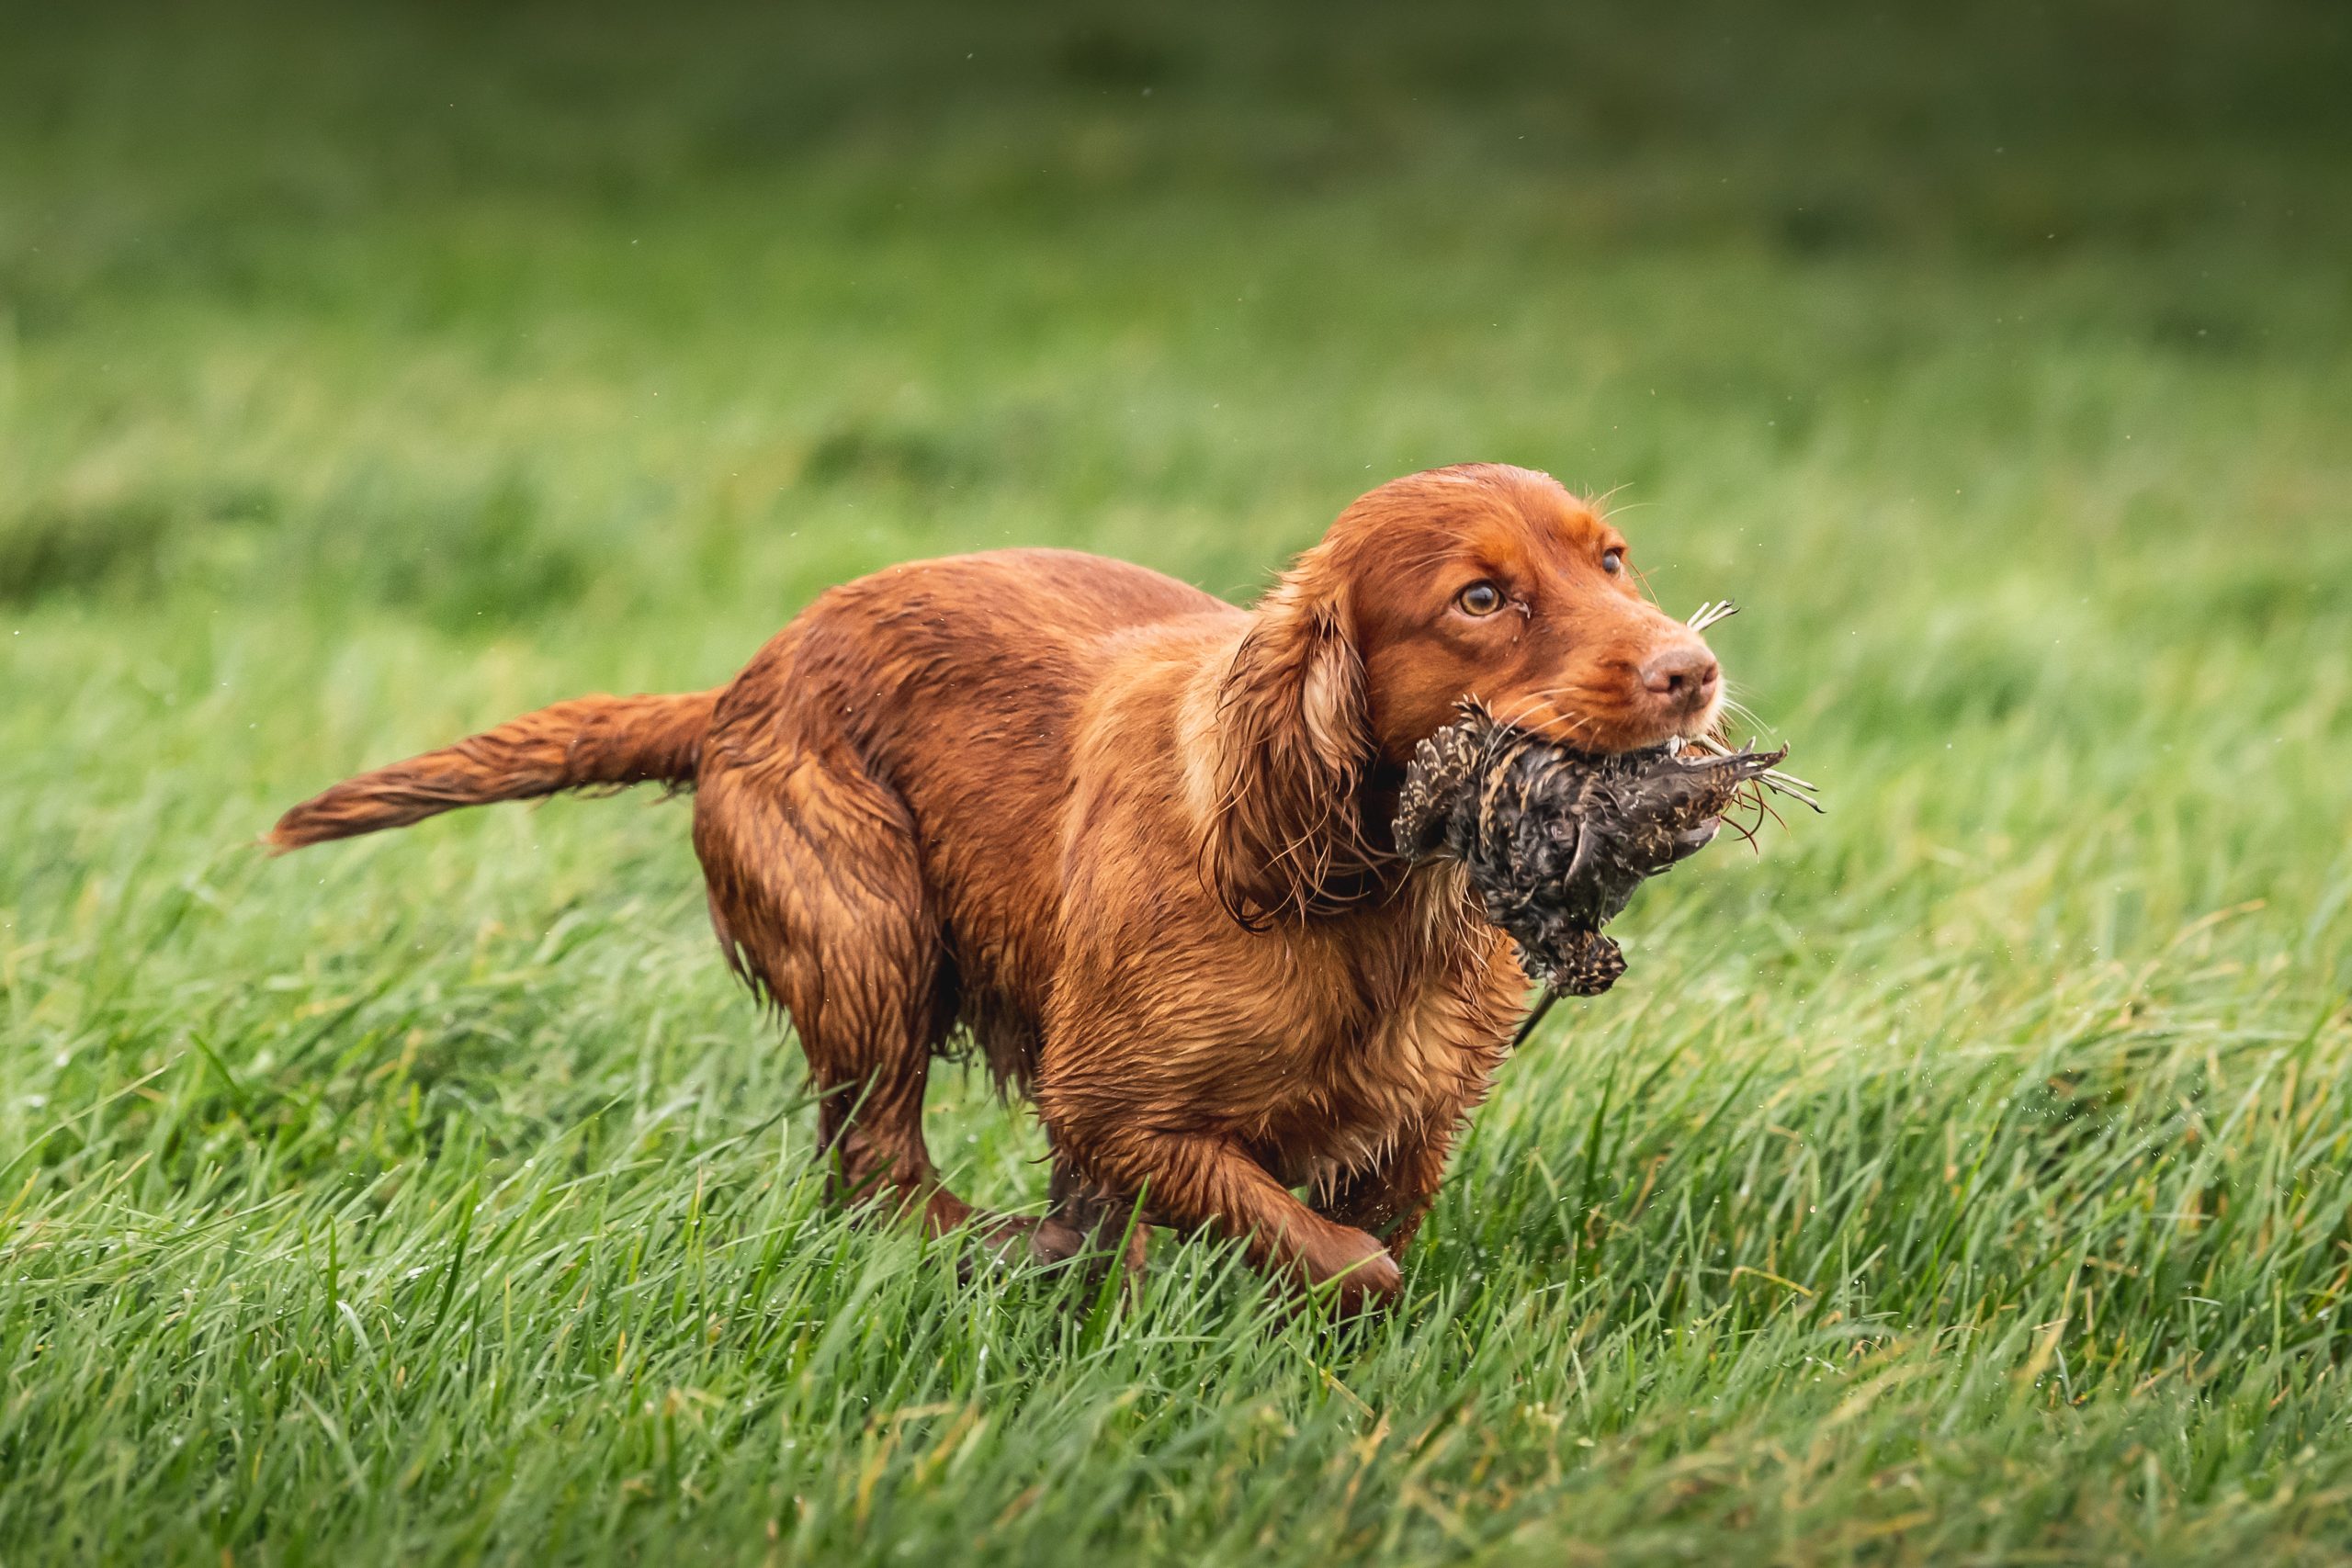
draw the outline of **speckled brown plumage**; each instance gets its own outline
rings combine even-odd
[[[1522,965],[1563,995],[1591,996],[1607,990],[1625,970],[1622,952],[1600,929],[1624,908],[1635,886],[1710,843],[1736,798],[1787,754],[1785,750],[1702,756],[1670,744],[1601,757],[1581,752],[1498,722],[1473,704],[1460,721],[1420,741],[1407,773],[1393,827],[1398,852],[1414,860],[1445,856],[1463,861],[1490,919],[1517,941]]]

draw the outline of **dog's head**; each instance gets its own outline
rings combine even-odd
[[[1419,741],[1453,719],[1464,698],[1476,699],[1499,719],[1588,751],[1616,752],[1711,731],[1724,700],[1718,664],[1700,635],[1651,605],[1634,583],[1625,538],[1592,507],[1542,473],[1499,465],[1467,465],[1407,476],[1358,498],[1259,605],[1220,692],[1219,804],[1204,867],[1222,902],[1244,923],[1326,911],[1359,896],[1377,858],[1358,811],[1363,783],[1379,763],[1402,764]]]

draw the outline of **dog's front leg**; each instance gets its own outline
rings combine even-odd
[[[1229,1138],[1213,1134],[1175,1133],[1130,1124],[1071,1126],[1064,1122],[1057,1129],[1081,1167],[1115,1190],[1139,1191],[1153,1220],[1184,1230],[1209,1230],[1244,1242],[1251,1262],[1262,1270],[1296,1285],[1330,1290],[1339,1307],[1351,1312],[1393,1298],[1402,1285],[1397,1265],[1378,1238],[1359,1228],[1334,1223],[1311,1210]]]

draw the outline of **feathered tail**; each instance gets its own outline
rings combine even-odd
[[[694,782],[718,691],[670,695],[583,696],[527,714],[448,747],[356,776],[287,811],[266,838],[277,852],[406,825],[448,809],[503,800],[537,797],[581,787],[660,782],[678,787]]]

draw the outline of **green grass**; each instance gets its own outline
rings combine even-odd
[[[2352,1553],[2352,213],[2344,18],[2287,2],[2241,6],[1687,9],[1466,17],[1446,8],[808,17],[770,11],[20,7],[0,32],[0,1561],[1440,1562],[2340,1561]],[[1608,491],[1663,603],[1743,602],[1715,644],[1833,813],[1707,856],[1645,892],[1621,926],[1634,969],[1611,996],[1556,1010],[1468,1135],[1392,1316],[1351,1330],[1290,1315],[1220,1248],[1165,1246],[1132,1300],[1027,1272],[958,1280],[958,1248],[825,1210],[794,1050],[726,977],[705,922],[683,804],[641,797],[496,809],[270,863],[250,844],[277,809],[342,774],[573,693],[715,684],[822,585],[899,558],[1018,540],[1104,550],[1243,597],[1371,482],[1465,457],[1522,461]],[[933,1089],[933,1141],[967,1192],[1002,1204],[1041,1197],[1035,1128],[952,1070]]]

